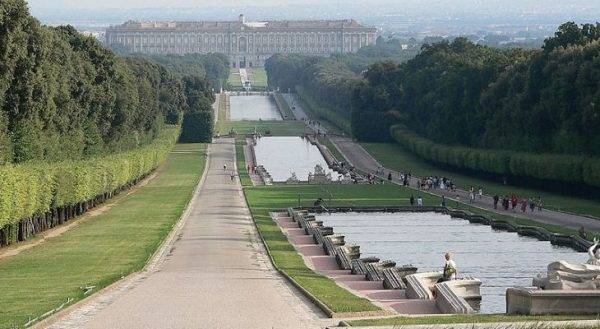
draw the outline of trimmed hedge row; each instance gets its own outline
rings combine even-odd
[[[131,185],[152,171],[164,160],[179,136],[180,128],[167,128],[150,144],[131,151],[81,160],[72,160],[53,163],[26,163],[0,166],[0,245],[6,245],[22,240],[44,229],[60,224],[69,218],[79,214],[98,203],[102,202],[120,190]]]
[[[402,125],[395,125],[390,128],[391,135],[394,140],[412,152],[427,160],[455,167],[485,172],[494,174],[527,177],[544,180],[581,184],[597,187],[600,187],[600,159],[591,157],[567,155],[541,154],[508,151],[480,149],[457,146],[451,146],[435,143],[419,136]]]

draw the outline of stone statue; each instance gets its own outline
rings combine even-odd
[[[542,289],[551,290],[595,290],[600,289],[600,251],[594,251],[600,243],[598,239],[594,239],[594,243],[588,250],[589,258],[586,263],[572,263],[565,261],[554,262],[549,264],[547,270],[547,276],[539,276],[533,279],[533,285]]]
[[[309,173],[308,179],[309,183],[314,184],[327,184],[332,182],[332,180],[331,173],[326,173],[324,168],[320,165],[317,164],[315,167],[314,174],[313,173]]]
[[[299,182],[299,178],[298,180],[297,176],[295,172],[292,172],[291,175],[286,181],[287,184],[298,184]]]
[[[587,264],[591,265],[600,266],[600,247],[596,252],[595,250],[599,243],[599,242],[598,238],[594,238],[593,244],[588,250],[589,258],[587,262]]]

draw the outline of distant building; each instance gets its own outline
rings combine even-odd
[[[262,22],[246,22],[242,14],[237,21],[204,22],[138,22],[130,21],[121,25],[109,27],[106,31],[105,41],[108,46],[123,47],[129,51],[150,54],[179,54],[220,52],[229,56],[233,67],[263,66],[266,59],[276,53],[289,53],[326,56],[335,53],[352,53],[364,46],[375,44],[377,29],[372,27],[366,27],[353,20],[278,21]]]

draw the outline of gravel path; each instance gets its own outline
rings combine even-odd
[[[153,270],[134,275],[116,287],[110,288],[73,309],[54,323],[50,328],[323,328],[334,323],[332,319],[328,319],[274,270],[252,222],[238,179],[230,180],[230,170],[234,170],[235,158],[234,139],[220,139],[211,145],[205,181],[194,196],[189,211],[184,217],[184,224],[162,263],[157,264]],[[226,163],[228,170],[222,169]]]

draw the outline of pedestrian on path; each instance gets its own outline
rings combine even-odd
[[[538,211],[540,211],[541,213],[543,204],[541,196],[538,196],[538,201],[537,203]]]
[[[230,174],[230,180],[233,181],[234,181],[235,177],[235,173],[232,171]]]
[[[521,209],[523,213],[525,213],[527,208],[527,200],[525,197],[523,200],[522,198],[521,205]]]
[[[388,174],[388,181],[390,181],[391,183],[392,179],[392,174],[390,171]]]
[[[483,195],[483,189],[480,187],[479,186],[478,193],[478,199],[482,199]]]
[[[446,202],[445,197],[443,194],[441,200],[441,205],[442,207],[446,207]]]
[[[224,171],[227,171],[227,164],[224,164],[223,167]]]
[[[530,197],[529,202],[530,211],[533,213],[536,208],[536,205],[532,198],[531,199]]]
[[[474,201],[475,197],[474,192],[472,187],[471,190],[469,194],[469,202],[471,205]]]
[[[496,211],[498,208],[499,197],[498,195],[494,195],[493,198],[493,207]]]
[[[423,206],[423,200],[421,196],[419,196],[417,200],[417,205],[419,206]]]
[[[414,206],[415,202],[414,194],[413,196],[411,193],[410,200],[410,205],[413,206]]]

